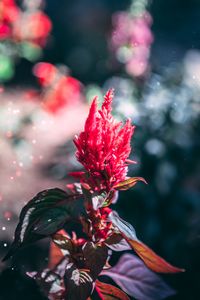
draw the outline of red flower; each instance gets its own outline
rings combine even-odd
[[[11,37],[12,33],[12,26],[19,16],[19,10],[14,0],[1,0],[0,3],[0,40],[6,39]]]
[[[52,24],[48,16],[42,12],[41,11],[37,11],[37,12],[30,13],[26,13],[22,14],[20,19],[14,25],[14,34],[17,39],[17,40],[21,40],[24,41],[24,40],[35,43],[37,45],[44,46],[46,42],[47,37],[49,34],[51,30],[52,26]]]
[[[40,84],[42,88],[41,96],[43,105],[42,105],[44,109],[51,113],[55,114],[56,113],[66,106],[79,101],[81,97],[81,83],[76,79],[61,72],[61,70],[52,64],[43,62],[40,62],[34,66],[33,70],[33,74],[37,77]]]
[[[87,172],[80,175],[82,183],[88,183],[93,190],[104,190],[109,191],[118,183],[125,180],[128,170],[127,163],[127,159],[130,153],[131,149],[130,143],[131,137],[134,131],[134,126],[131,125],[131,121],[127,120],[124,127],[121,122],[116,122],[111,113],[112,108],[111,107],[113,96],[113,90],[109,90],[104,97],[104,101],[100,110],[97,109],[97,98],[95,97],[92,103],[88,117],[86,121],[84,131],[80,133],[80,135],[75,137],[74,142],[77,148],[76,156],[78,160],[84,167]]]

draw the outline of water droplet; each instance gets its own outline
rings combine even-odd
[[[6,229],[6,227],[4,225],[2,228],[2,231],[5,231]]]

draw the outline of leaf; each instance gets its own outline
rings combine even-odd
[[[128,242],[123,238],[121,234],[117,233],[112,234],[108,239],[106,239],[105,243],[111,250],[116,251],[121,251],[130,250],[131,248]]]
[[[103,268],[106,263],[108,255],[108,250],[106,246],[98,244],[94,244],[93,242],[87,242],[83,247],[83,253],[85,260],[85,268],[90,270],[91,274],[93,279],[96,280],[97,276],[99,275]]]
[[[73,248],[73,244],[71,239],[64,230],[60,230],[58,233],[54,234],[52,238],[54,243],[60,248],[61,252],[65,255],[70,253],[71,251],[72,253]]]
[[[62,252],[58,246],[53,242],[51,242],[50,245],[50,251],[49,256],[48,267],[49,269],[53,269],[60,261],[63,257],[64,256]]]
[[[108,195],[107,194],[106,192],[102,192],[101,194],[95,192],[91,192],[91,191],[85,188],[86,187],[82,185],[82,189],[86,203],[86,207],[92,208],[91,207],[95,210],[95,211],[100,208],[104,206],[105,200],[106,200]]]
[[[128,238],[130,239],[137,240],[137,238],[135,230],[132,225],[127,222],[121,218],[119,216],[117,212],[115,211],[111,211],[108,216],[109,221],[111,221],[114,226],[116,226],[120,233],[123,234],[126,239]]]
[[[70,260],[69,256],[65,256],[55,265],[53,269],[46,269],[39,273],[35,272],[27,273],[27,275],[35,279],[44,294],[45,295],[51,300],[62,300],[65,292],[65,288],[63,278],[68,265]]]
[[[82,194],[82,187],[80,183],[69,183],[71,184],[67,184],[66,186],[69,191],[73,194]]]
[[[65,299],[74,300],[84,300],[88,298],[92,293],[94,286],[94,282],[91,275],[90,271],[86,269],[80,269],[76,268],[74,264],[72,263],[70,264],[69,264],[66,270],[64,280],[66,288],[67,294],[67,298]]]
[[[173,273],[182,272],[185,270],[173,266],[167,262],[162,258],[156,254],[156,253],[143,243],[137,238],[136,233],[133,227],[127,222],[120,218],[116,212],[112,211],[109,215],[108,218],[112,223],[112,224],[116,226],[123,236],[133,249],[150,269],[156,272],[165,273]]]
[[[140,241],[138,240],[133,240],[127,239],[128,243],[130,244],[133,249],[145,263],[149,268],[155,272],[162,273],[173,273],[184,272],[185,270],[174,266],[169,263],[163,259],[163,258],[158,255],[151,249],[146,245]]]
[[[123,291],[116,287],[112,285],[105,283],[101,282],[97,280],[96,283],[96,287],[95,287],[99,295],[102,300],[130,300],[129,298]]]
[[[99,196],[99,194],[95,194],[91,196],[92,205],[94,210],[97,210],[103,206],[105,201],[107,197],[107,194],[103,192],[103,194],[102,192]]]
[[[127,190],[134,186],[135,186],[138,181],[141,181],[147,184],[147,183],[144,178],[140,177],[133,177],[129,178],[115,185],[113,188],[117,190]]]
[[[117,264],[113,267],[108,270],[103,271],[101,275],[106,275],[112,278],[115,282],[118,285],[128,294],[133,297],[134,297],[138,300],[159,300],[164,299],[175,294],[175,291],[170,287],[156,274],[147,268],[145,265],[137,256],[129,254],[124,254],[119,260]]]
[[[39,193],[31,200],[28,203],[22,210],[20,214],[19,221],[15,233],[15,237],[10,249],[4,260],[10,257],[19,247],[24,246],[30,243],[45,237],[53,234],[63,227],[66,222],[72,221],[79,218],[80,214],[84,212],[82,201],[82,199],[80,199],[80,195],[71,195],[60,189],[56,188],[53,189],[45,190]]]

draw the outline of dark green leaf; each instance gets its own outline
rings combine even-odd
[[[79,195],[73,195],[66,192],[58,188],[53,189],[45,190],[39,193],[31,200],[28,203],[22,210],[20,214],[19,222],[16,229],[15,234],[15,238],[13,243],[8,253],[4,259],[5,260],[8,258],[20,247],[55,233],[62,228],[65,223],[73,220],[78,219],[81,214],[84,213],[83,202]]]

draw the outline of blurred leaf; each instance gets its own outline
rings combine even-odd
[[[131,246],[133,249],[150,269],[156,272],[167,273],[173,273],[182,272],[185,270],[173,266],[167,262],[162,258],[156,254],[156,253],[143,243],[137,238],[136,233],[133,227],[127,222],[120,218],[116,212],[112,211],[109,215],[109,219],[112,223],[112,224],[116,226],[123,236]]]
[[[16,229],[15,233],[15,237],[10,249],[4,260],[11,256],[18,248],[45,237],[45,236],[49,236],[55,233],[62,228],[65,223],[79,218],[80,214],[84,212],[81,198],[80,200],[80,195],[70,195],[64,191],[55,187],[54,189],[45,190],[39,193],[31,200],[28,203],[22,210],[20,214],[19,222]]]
[[[42,51],[42,50],[39,46],[32,43],[26,42],[24,42],[20,44],[21,56],[32,62],[33,62],[37,60],[41,57]]]
[[[114,186],[113,188],[117,190],[127,190],[134,186],[135,186],[138,181],[141,181],[147,184],[147,183],[144,178],[140,177],[132,177],[119,183]]]
[[[123,291],[116,287],[112,285],[98,281],[96,281],[96,287],[95,287],[99,295],[102,300],[130,300],[129,298]]]
[[[164,299],[175,294],[175,291],[171,288],[157,275],[148,269],[145,265],[137,256],[129,254],[124,254],[119,260],[117,264],[113,267],[108,270],[104,270],[101,275],[106,275],[112,278],[116,283],[118,285],[129,295],[134,297],[139,300],[159,300]]]
[[[11,79],[14,75],[14,68],[12,60],[9,56],[0,55],[0,81],[6,81]]]

